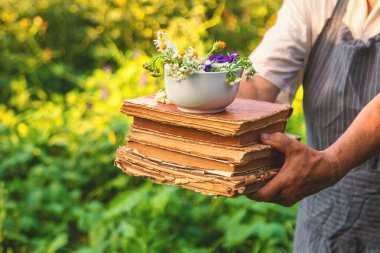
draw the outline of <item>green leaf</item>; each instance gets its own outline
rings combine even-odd
[[[50,243],[47,248],[46,253],[52,253],[56,252],[63,247],[68,243],[68,239],[67,234],[62,234],[64,233],[57,235]]]

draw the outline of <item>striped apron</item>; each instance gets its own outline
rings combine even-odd
[[[332,144],[342,135],[365,105],[380,92],[380,34],[371,38],[367,41],[353,39],[349,30],[342,22],[348,0],[339,0],[332,15],[327,21],[321,33],[313,46],[305,72],[304,81],[304,110],[307,129],[307,139],[308,145],[318,150],[323,150]],[[294,252],[345,252],[380,252],[380,152],[366,162],[350,171],[343,179],[333,186],[304,199],[301,203],[298,214],[294,246]]]

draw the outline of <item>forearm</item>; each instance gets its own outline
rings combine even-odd
[[[265,101],[271,102],[275,101],[280,90],[270,82],[256,75],[249,79],[246,79],[245,75],[243,75],[242,80],[240,84],[238,96],[242,98],[247,98]]]
[[[335,162],[340,170],[346,173],[353,168],[368,159],[380,149],[380,93],[375,98],[370,101],[362,110],[344,134],[332,145],[323,152],[329,155]]]

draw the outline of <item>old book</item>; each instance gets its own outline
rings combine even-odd
[[[127,148],[133,149],[135,153],[140,155],[140,156],[154,160],[163,164],[173,164],[182,166],[186,168],[200,168],[206,170],[226,172],[232,173],[241,172],[263,168],[263,167],[274,166],[276,167],[281,165],[283,161],[282,156],[274,157],[269,157],[252,160],[250,162],[243,164],[235,164],[224,160],[206,157],[199,156],[194,154],[179,152],[163,149],[156,147],[132,141],[128,141]]]
[[[130,130],[130,133],[128,137],[128,141],[136,142],[142,144],[152,146],[158,148],[181,153],[188,155],[203,157],[210,159],[216,159],[226,161],[233,164],[242,165],[257,159],[279,156],[279,152],[274,149],[269,145],[257,144],[245,147],[234,147],[207,143],[200,140],[188,140],[172,135],[168,135],[163,133],[140,129],[133,126]]]
[[[180,137],[184,139],[197,140],[201,140],[208,143],[223,145],[227,146],[242,147],[251,145],[259,142],[261,133],[265,133],[284,132],[286,125],[286,121],[278,121],[274,123],[267,126],[250,131],[237,136],[223,136],[211,133],[212,132],[203,131],[193,128],[175,125],[163,123],[139,117],[134,117],[133,123],[133,127],[136,129],[146,130],[158,133],[162,133],[173,136]]]
[[[117,150],[117,156],[114,164],[126,173],[136,176],[144,176],[157,183],[169,185],[175,185],[194,190],[204,194],[231,197],[236,196],[257,190],[277,173],[278,169],[266,167],[265,169],[256,171],[255,173],[244,176],[230,177],[218,176],[199,173],[201,169],[195,170],[197,173],[163,164],[153,160],[139,156],[133,149],[122,147]]]
[[[133,116],[173,125],[188,127],[210,132],[217,135],[228,136],[235,136],[239,135],[272,125],[278,122],[286,122],[292,111],[292,107],[284,104],[277,104],[254,100],[237,98],[223,113],[211,114],[194,114],[182,112],[177,109],[175,105],[169,104],[156,103],[151,95],[134,99],[124,101],[120,112]]]

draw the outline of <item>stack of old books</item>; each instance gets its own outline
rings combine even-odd
[[[156,103],[151,95],[150,96],[124,101],[120,112],[135,117],[127,139],[127,145],[118,149],[115,164],[126,173],[135,176],[143,176],[159,184],[176,185],[210,195],[233,197],[255,191],[261,187],[276,174],[283,161],[282,155],[269,146],[259,143],[260,133],[284,132],[285,127],[292,110],[291,106],[237,98],[223,113],[213,114],[192,114],[179,111],[175,105]]]

